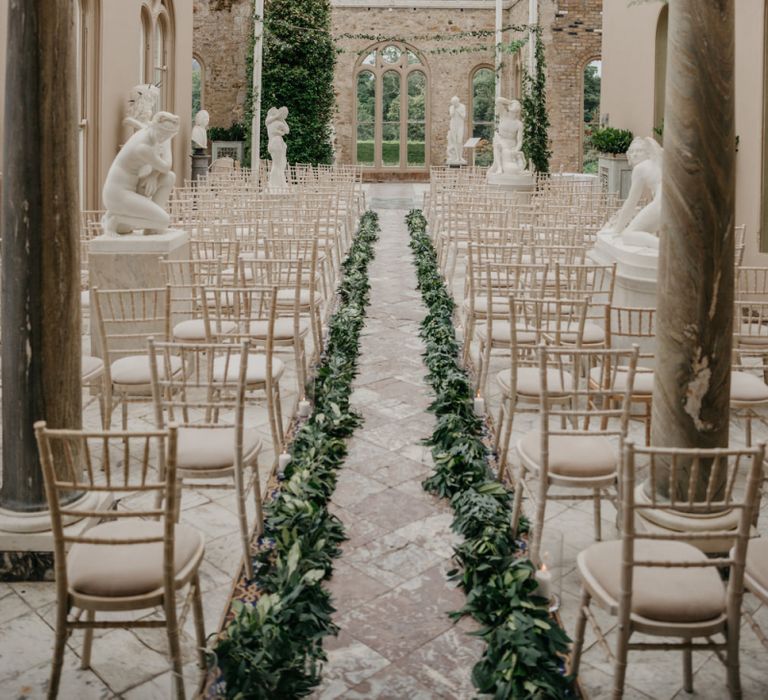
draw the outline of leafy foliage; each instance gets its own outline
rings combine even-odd
[[[335,487],[337,471],[346,455],[345,440],[362,421],[351,409],[349,401],[356,372],[360,338],[369,297],[368,265],[373,258],[379,228],[377,215],[368,211],[363,217],[355,241],[343,266],[345,274],[338,290],[339,307],[329,324],[329,341],[310,392],[314,400],[314,414],[301,426],[291,447],[292,458],[276,496],[265,505],[265,532],[262,542],[266,544],[254,558],[254,569],[261,594],[255,605],[234,602],[235,617],[215,647],[215,661],[223,676],[225,697],[246,700],[301,697],[309,694],[319,684],[321,663],[326,658],[321,644],[324,636],[338,632],[330,617],[334,611],[327,591],[320,583],[331,574],[332,559],[340,554],[339,545],[345,538],[342,524],[326,507]]]
[[[451,615],[457,618],[471,614],[482,626],[478,634],[487,644],[486,652],[473,669],[473,681],[479,692],[491,695],[498,700],[532,698],[573,698],[570,678],[563,674],[563,657],[568,651],[568,637],[549,615],[546,601],[534,594],[537,587],[532,563],[523,557],[511,532],[511,492],[495,479],[488,463],[488,450],[481,438],[482,423],[473,413],[471,383],[459,360],[459,347],[453,324],[454,303],[439,273],[434,249],[426,232],[426,221],[421,211],[413,210],[407,216],[419,287],[429,313],[421,325],[421,336],[426,344],[425,363],[429,371],[427,379],[437,396],[429,408],[437,417],[436,429],[426,443],[431,446],[435,471],[423,484],[426,490],[450,499],[455,515],[452,528],[465,539],[455,550],[455,558],[461,567],[450,574],[463,588],[467,596],[466,606]]]
[[[235,123],[227,127],[212,127],[208,129],[208,138],[212,141],[244,141],[246,138],[246,129],[244,125],[240,123]]]
[[[583,104],[584,122],[587,124],[597,123],[599,119],[600,102],[601,94],[601,77],[598,73],[598,65],[594,61],[584,68],[584,97]]]
[[[336,48],[331,32],[331,15],[330,0],[268,0],[265,8],[262,85],[262,116],[271,107],[287,107],[289,111],[290,138],[286,139],[288,162],[314,163],[332,163],[331,124],[335,102],[333,87]],[[261,157],[268,158],[266,130],[262,118]],[[312,32],[297,31],[296,27],[310,27]]]
[[[626,153],[633,139],[633,133],[628,130],[619,129],[611,127],[605,127],[592,130],[591,141],[593,146],[598,152],[606,154],[621,154]]]
[[[524,134],[523,150],[526,157],[536,172],[548,173],[551,154],[549,143],[548,131],[550,124],[546,100],[546,66],[544,46],[541,36],[541,27],[537,26],[531,29],[534,36],[535,68],[533,76],[525,69],[523,76],[523,96],[521,104],[523,112]]]

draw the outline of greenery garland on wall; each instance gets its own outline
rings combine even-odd
[[[336,483],[336,473],[346,454],[345,440],[363,420],[350,408],[349,400],[356,371],[360,340],[370,289],[367,271],[379,232],[378,216],[366,211],[343,269],[344,275],[338,291],[340,305],[329,323],[329,340],[312,387],[314,413],[299,429],[291,448],[292,459],[283,476],[280,490],[265,506],[264,546],[253,562],[260,596],[254,605],[233,601],[235,616],[214,648],[214,662],[220,671],[224,697],[242,700],[266,700],[307,696],[320,682],[320,663],[326,659],[322,644],[324,636],[337,633],[330,597],[321,582],[331,575],[332,559],[340,554],[339,545],[345,538],[342,523],[326,509]]]
[[[524,134],[523,150],[526,157],[536,172],[549,173],[549,162],[551,155],[548,133],[550,123],[546,101],[546,66],[544,46],[541,35],[541,29],[538,25],[533,31],[534,39],[535,68],[532,75],[526,68],[523,77],[523,97],[521,103],[523,112]]]
[[[453,323],[454,302],[439,274],[435,252],[426,231],[426,221],[421,211],[413,209],[407,217],[419,288],[429,313],[421,325],[421,336],[426,344],[425,361],[429,372],[427,378],[436,396],[430,408],[437,418],[435,430],[427,443],[431,448],[436,471],[422,484],[426,490],[451,500],[455,515],[451,528],[465,539],[455,550],[454,557],[462,568],[451,573],[452,578],[460,583],[467,597],[467,605],[452,615],[456,618],[471,614],[482,626],[478,634],[487,644],[486,652],[473,669],[473,681],[479,692],[491,694],[498,700],[530,698],[572,698],[571,679],[563,674],[563,657],[568,651],[569,638],[552,619],[545,600],[536,595],[535,570],[529,559],[521,557],[519,546],[511,534],[511,493],[494,476],[488,464],[488,450],[481,438],[482,421],[474,415],[470,380],[459,362],[459,348]]]

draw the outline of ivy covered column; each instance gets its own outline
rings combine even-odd
[[[734,93],[734,0],[676,0],[669,5],[669,47],[664,128],[662,224],[657,299],[657,352],[653,401],[652,444],[662,446],[710,448],[729,445],[729,403],[733,317],[735,162]],[[659,483],[660,492],[665,496],[677,484]],[[709,475],[701,474],[703,486]]]
[[[0,530],[9,529],[12,512],[27,513],[45,509],[44,487],[32,423],[44,419],[54,428],[79,428],[81,424],[81,366],[78,173],[74,3],[69,0],[9,0],[3,172],[2,289],[2,486],[0,490]]]

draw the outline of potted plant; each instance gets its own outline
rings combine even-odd
[[[633,139],[632,131],[610,127],[602,127],[594,130],[591,135],[591,142],[594,149],[599,153],[598,168],[598,173],[603,186],[606,191],[619,194],[622,199],[627,196],[631,182],[631,169],[627,160],[626,153]]]

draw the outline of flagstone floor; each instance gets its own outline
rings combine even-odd
[[[368,204],[381,214],[382,234],[371,269],[372,297],[352,403],[365,415],[365,425],[354,434],[331,509],[344,521],[349,536],[329,584],[336,605],[340,635],[325,642],[329,660],[315,698],[362,698],[404,700],[439,698],[464,700],[473,697],[470,672],[484,645],[471,635],[472,620],[452,624],[446,613],[462,606],[463,594],[447,582],[453,540],[450,505],[423,492],[421,482],[431,469],[429,451],[417,443],[432,432],[433,418],[425,411],[431,397],[425,385],[418,326],[425,313],[417,291],[404,221],[407,208],[421,205],[425,185],[370,185]],[[70,639],[60,698],[117,698],[145,700],[171,698],[163,630],[104,630],[96,633],[91,671],[78,670],[82,635]],[[0,583],[0,698],[44,698],[50,666],[55,598],[53,584],[49,583]],[[201,569],[207,632],[217,630],[240,559],[233,493],[187,489],[183,498],[183,521],[200,529],[206,537],[206,556]],[[712,654],[694,654],[694,695],[683,692],[680,658],[662,652],[631,655],[626,698],[668,700],[673,698],[718,699],[726,697],[723,668]],[[566,631],[573,633],[579,589],[574,560],[579,550],[592,542],[592,506],[556,504],[548,508],[544,544],[551,549]],[[742,677],[746,699],[768,698],[768,656],[746,624],[742,633]],[[591,698],[610,698],[612,664],[588,629],[581,682]],[[191,698],[198,680],[190,619],[183,638],[186,657],[185,680]],[[149,404],[131,406],[130,427],[147,428],[154,424]],[[614,535],[614,513],[608,505],[603,512],[605,537]],[[286,406],[295,400],[295,376],[283,379]],[[491,370],[487,401],[494,414],[499,400]],[[747,598],[759,621],[768,629],[768,609]],[[269,443],[265,414],[255,411],[247,422],[258,425]],[[98,426],[98,408],[93,404],[86,409],[86,426]],[[516,435],[532,427],[534,416],[522,416],[515,424]],[[742,441],[742,427],[734,423],[732,431],[734,443]],[[759,526],[768,535],[768,503]],[[598,611],[598,618],[610,631],[613,621]],[[463,279],[455,279],[454,294],[461,295]],[[639,439],[643,429],[639,423],[631,429]],[[765,426],[758,426],[757,436],[768,436]],[[269,464],[272,456],[265,453],[262,464]]]

